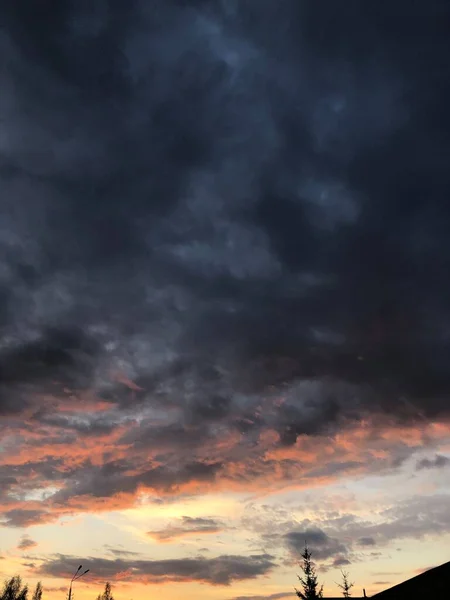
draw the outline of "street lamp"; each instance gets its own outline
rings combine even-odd
[[[71,580],[69,589],[68,600],[72,600],[72,588],[73,582],[79,579],[87,573],[89,572],[89,569],[85,570],[83,573],[79,574],[80,570],[82,569],[82,565],[80,565]]]

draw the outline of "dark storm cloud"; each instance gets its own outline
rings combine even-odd
[[[445,201],[449,193],[448,55],[450,42],[444,26],[450,10],[444,0],[432,0],[426,5],[398,0],[388,3],[286,1],[161,3],[130,1],[44,3],[21,0],[1,5],[0,53],[8,59],[1,64],[0,135],[0,412],[11,415],[30,403],[34,393],[92,388],[123,408],[131,403],[179,408],[178,423],[224,423],[250,436],[265,426],[275,427],[283,444],[292,444],[300,433],[313,434],[360,406],[400,413],[435,415],[448,411],[450,345],[449,210]],[[286,404],[269,414],[256,415],[259,397],[272,386],[286,392]],[[142,388],[131,399],[128,387],[111,380],[117,370]],[[304,381],[316,381],[305,399]]]
[[[75,571],[81,559],[84,565],[88,563],[92,576],[101,581],[105,579],[111,580],[119,576],[121,581],[138,578],[152,583],[197,581],[214,585],[229,585],[235,581],[250,580],[269,573],[275,566],[272,556],[265,554],[244,556],[224,555],[209,559],[200,557],[158,560],[142,560],[118,558],[114,560],[94,558],[74,558],[69,556],[59,555],[52,559],[47,560],[40,568],[40,573],[47,576],[65,578],[71,569]]]

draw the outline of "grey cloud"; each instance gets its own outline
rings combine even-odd
[[[114,416],[108,418],[102,415],[87,418],[83,416],[76,418],[64,415],[50,414],[44,412],[43,414],[35,415],[35,419],[44,425],[48,425],[68,432],[73,431],[77,434],[81,434],[85,436],[96,436],[112,432],[117,427],[118,422],[114,420]]]
[[[2,474],[0,477],[0,482],[4,490],[5,486],[9,486],[13,485],[17,483],[17,479],[13,476],[7,475]]]
[[[120,548],[112,547],[108,545],[105,545],[104,548],[109,552],[115,556],[121,557],[134,556],[139,556],[140,552],[130,551]]]
[[[11,526],[21,527],[49,520],[50,516],[45,501],[41,509],[37,509],[35,501],[29,511],[26,507],[7,510],[9,504],[19,502],[23,503],[27,493],[32,492],[43,492],[47,486],[65,484],[78,473],[87,467],[88,461],[83,461],[77,465],[65,466],[63,458],[54,458],[49,456],[37,461],[31,461],[20,464],[4,464],[0,466],[0,479],[6,482],[0,490],[0,497],[4,505],[4,510],[0,520]],[[46,443],[58,445],[58,440],[51,436],[46,436]],[[31,449],[35,442],[30,440],[28,445]]]
[[[45,523],[53,518],[48,511],[36,509],[11,509],[3,512],[1,519],[3,525],[10,527],[27,527],[33,525]]]
[[[425,458],[418,461],[416,465],[416,469],[419,470],[435,468],[441,468],[450,465],[450,458],[442,455],[436,454],[433,459]]]
[[[60,458],[46,457],[39,461],[30,461],[16,465],[4,464],[0,466],[0,478],[4,478],[5,482],[13,488],[21,479],[29,477],[34,473],[38,473],[44,478],[48,480],[54,481],[66,476],[72,472],[64,465],[64,461]],[[53,438],[47,438],[47,442],[55,444],[56,440]],[[30,448],[33,442],[30,441]]]
[[[401,540],[419,540],[427,536],[441,536],[450,531],[449,496],[445,494],[437,494],[432,496],[415,496],[378,511],[374,519],[362,519],[352,514],[343,513],[334,515],[327,510],[319,511],[319,515],[314,522],[307,519],[299,522],[292,518],[289,512],[280,507],[261,507],[257,510],[251,510],[242,523],[260,540],[261,547],[275,551],[285,548],[297,563],[303,551],[306,542],[312,554],[312,559],[321,562],[322,568],[349,564],[341,561],[356,562],[364,555],[369,559],[377,559],[383,555],[383,547]]]
[[[26,536],[23,536],[20,541],[18,545],[18,548],[22,550],[27,550],[31,548],[33,548],[37,546],[37,542]]]
[[[358,544],[362,546],[371,546],[376,545],[376,542],[374,538],[370,536],[365,536],[367,537],[362,537],[358,539]]]
[[[447,509],[450,498],[449,494],[437,494],[433,496],[416,496],[404,502],[385,511],[381,514],[385,519],[378,529],[381,538],[390,539],[403,538],[407,537],[419,539],[426,535],[439,535],[446,531],[450,531],[450,516]]]
[[[89,363],[95,352],[95,344],[88,339],[82,332],[71,328],[52,329],[46,328],[40,332],[38,339],[29,341],[25,344],[7,346],[0,353],[0,371],[2,375],[0,393],[0,398],[10,390],[14,400],[11,408],[12,412],[21,407],[21,400],[27,402],[26,390],[31,384],[38,385],[38,389],[48,392],[57,391],[63,386],[72,386],[76,383],[71,374],[77,371],[77,384],[86,384],[83,373],[90,369]],[[57,388],[51,378],[59,384]]]
[[[307,530],[292,531],[284,535],[284,539],[287,547],[297,558],[301,556],[306,542],[312,553],[314,559],[321,560],[327,559],[338,554],[345,554],[347,550],[346,546],[337,539],[330,537],[323,531],[319,529],[305,529]]]
[[[147,534],[161,541],[170,541],[187,535],[196,534],[200,535],[205,534],[217,533],[223,530],[224,526],[222,522],[209,518],[196,518],[183,516],[177,524],[170,525],[164,529],[152,531],[148,531]]]
[[[449,495],[444,494],[437,494],[433,496],[415,496],[385,509],[378,514],[376,521],[365,520],[359,519],[353,515],[346,515],[321,521],[322,526],[326,528],[329,535],[344,540],[348,540],[348,548],[354,552],[358,549],[355,545],[359,546],[359,551],[366,548],[379,547],[394,541],[402,539],[420,539],[425,536],[434,535],[438,536],[450,531],[450,518],[448,510]]]
[[[200,420],[226,413],[228,398],[201,396],[204,374],[192,377],[205,362],[221,373],[223,388],[235,395],[249,387],[259,393],[266,385],[328,377],[362,386],[369,384],[379,393],[366,399],[374,410],[398,410],[382,398],[408,396],[415,407],[433,415],[446,411],[448,311],[446,274],[450,253],[446,235],[449,214],[439,204],[449,187],[445,165],[436,157],[445,156],[446,95],[439,84],[448,42],[436,25],[399,0],[375,18],[352,4],[338,10],[330,2],[324,10],[285,0],[275,14],[271,2],[239,5],[233,13],[207,2],[188,7],[169,1],[157,14],[138,2],[120,6],[110,1],[105,16],[64,1],[46,22],[35,8],[23,10],[20,2],[2,9],[2,52],[9,54],[8,70],[2,70],[2,157],[1,161],[3,276],[1,296],[5,345],[0,354],[3,411],[14,411],[30,400],[29,388],[45,389],[53,380],[76,387],[108,388],[109,366],[119,365],[139,383],[153,382],[160,394],[175,399],[191,380],[200,402],[193,412]],[[333,422],[341,409],[332,388],[318,392],[316,418],[305,417],[301,398],[294,394],[292,423],[280,423],[280,436],[289,425],[296,436],[306,418],[311,433],[326,419]],[[415,49],[433,69],[418,69],[409,49]],[[407,26],[396,17],[404,10],[410,15]],[[262,359],[267,366],[263,374],[254,369]],[[34,73],[39,73],[39,93],[35,88]],[[433,0],[430,14],[442,4]],[[280,359],[292,362],[287,372]]]
[[[67,435],[91,436],[112,431],[123,418],[139,420],[148,408],[165,412],[164,433],[182,457],[236,430],[254,448],[264,428],[276,430],[281,444],[293,445],[299,436],[327,432],[364,414],[383,411],[404,420],[448,415],[450,307],[449,209],[441,202],[450,192],[447,163],[449,90],[445,86],[450,39],[440,27],[450,9],[439,0],[430,0],[425,16],[405,0],[362,9],[357,2],[316,4],[291,0],[236,3],[184,3],[168,0],[155,12],[147,2],[105,2],[106,11],[64,0],[45,18],[38,4],[20,0],[0,6],[0,52],[9,59],[0,69],[0,331],[0,416],[15,417],[27,406],[35,422],[61,429]],[[210,481],[220,474],[220,466],[198,467],[198,474],[188,464],[174,473],[164,469],[141,469],[141,477],[117,472],[110,478],[86,465],[84,473],[71,473],[57,501],[82,494],[107,495],[145,485],[171,489],[190,476]],[[111,403],[112,414],[78,421],[40,409],[45,395],[67,398],[67,388],[76,396],[88,388]],[[162,434],[146,423],[122,439],[142,449],[164,443]],[[133,391],[111,375],[119,371],[138,387]],[[169,454],[167,441],[160,457],[165,465]]]
[[[172,423],[156,427],[153,419],[150,418],[140,423],[140,427],[128,432],[118,441],[123,444],[129,444],[138,450],[151,449],[155,449],[162,454],[172,450],[191,452],[197,448],[202,444],[214,439],[213,435],[206,424],[202,427],[198,426],[188,427],[180,423]]]
[[[81,469],[78,475],[68,482],[65,488],[53,494],[46,500],[54,505],[63,505],[68,499],[86,495],[97,497],[108,497],[120,493],[134,494],[140,486],[163,492],[176,492],[180,486],[191,481],[214,482],[219,474],[222,467],[221,463],[194,462],[173,466],[159,466],[149,469],[141,469],[138,474],[129,474],[130,470],[136,467],[125,460],[106,463],[100,466],[92,466]]]
[[[119,575],[121,580],[130,580],[138,576],[151,583],[196,581],[214,585],[228,586],[233,582],[254,579],[270,572],[275,566],[272,556],[265,554],[244,556],[224,555],[213,558],[187,558],[156,560],[145,560],[117,558],[113,560],[94,558],[77,558],[60,555],[46,561],[40,568],[40,573],[48,576],[65,578],[73,566],[75,570],[82,559],[83,564],[88,564],[93,577],[99,580],[107,579],[112,580]]]
[[[336,567],[340,567],[351,564],[351,561],[344,557],[338,557],[333,560],[333,566]]]

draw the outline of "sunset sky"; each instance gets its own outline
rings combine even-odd
[[[209,0],[11,0],[0,7],[0,581],[19,573],[31,586],[42,579],[45,600],[64,599],[70,578],[80,563],[91,572],[75,584],[75,600],[94,600],[109,579],[116,600],[277,600],[292,597],[306,539],[327,595],[337,595],[341,568],[349,572],[355,595],[371,594],[450,559],[450,127],[449,4],[443,0]]]

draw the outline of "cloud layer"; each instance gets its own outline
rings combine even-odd
[[[112,1],[93,7],[64,2],[45,20],[37,8],[22,11],[20,2],[2,9],[2,46],[11,60],[2,72],[2,119],[1,212],[3,335],[1,355],[3,412],[15,411],[31,402],[30,390],[54,391],[54,385],[95,389],[124,404],[124,386],[111,386],[111,372],[121,371],[143,390],[138,400],[178,404],[188,418],[206,421],[231,412],[244,420],[246,397],[283,383],[293,390],[288,405],[279,415],[279,429],[291,427],[292,435],[336,418],[342,403],[354,407],[347,393],[342,400],[332,385],[312,395],[321,419],[309,415],[295,390],[298,380],[327,377],[358,385],[360,401],[401,411],[400,396],[430,415],[445,411],[448,388],[448,288],[445,275],[450,255],[446,233],[449,215],[442,201],[450,187],[445,163],[446,94],[434,94],[446,70],[444,33],[405,3],[364,12],[355,4],[318,10],[310,3],[282,2],[275,17],[271,3],[245,4],[201,2],[188,7],[170,1],[157,13],[136,0],[123,7]],[[434,69],[417,69],[412,50]],[[400,5],[410,16],[407,29],[398,20]],[[367,384],[381,394],[366,396]],[[435,11],[444,7],[434,0]]]
[[[0,69],[0,525],[21,529],[80,513],[122,510],[142,499],[155,504],[210,491],[253,491],[320,485],[340,477],[392,472],[425,447],[429,457],[415,459],[416,473],[448,468],[448,458],[438,447],[449,438],[450,346],[449,137],[448,33],[444,27],[450,9],[443,0],[430,0],[426,6],[401,0],[387,3],[282,0],[164,1],[46,2],[18,0],[0,5],[0,54],[7,57]],[[385,525],[349,520],[320,527],[310,522],[286,523],[278,536],[261,538],[294,559],[306,536],[313,538],[319,558],[337,564],[400,535],[424,535],[449,525],[437,495],[433,522],[415,520],[419,504],[385,515]],[[195,581],[221,585],[265,575],[276,565],[271,554],[145,560],[118,555],[113,559],[91,559],[99,578],[130,577],[144,582]],[[167,543],[189,536],[219,533],[227,525],[214,516],[201,518],[186,516],[148,534]],[[41,574],[60,577],[80,559],[61,555],[44,562]],[[30,537],[18,542],[22,551],[33,546]],[[343,529],[354,541],[342,540]]]
[[[195,517],[197,518],[183,516],[179,523],[171,525],[164,529],[152,531],[148,531],[148,535],[161,542],[169,542],[186,536],[219,533],[223,530],[223,524],[216,520],[211,518]]]
[[[146,560],[118,558],[114,560],[89,558],[89,564],[96,581],[113,580],[147,583],[185,582],[200,582],[212,585],[229,585],[235,581],[252,579],[268,573],[275,565],[272,555],[239,556],[223,555],[213,559],[201,557],[194,558],[156,560]],[[70,577],[82,559],[68,556],[59,556],[45,562],[40,569],[40,574],[52,577]]]

